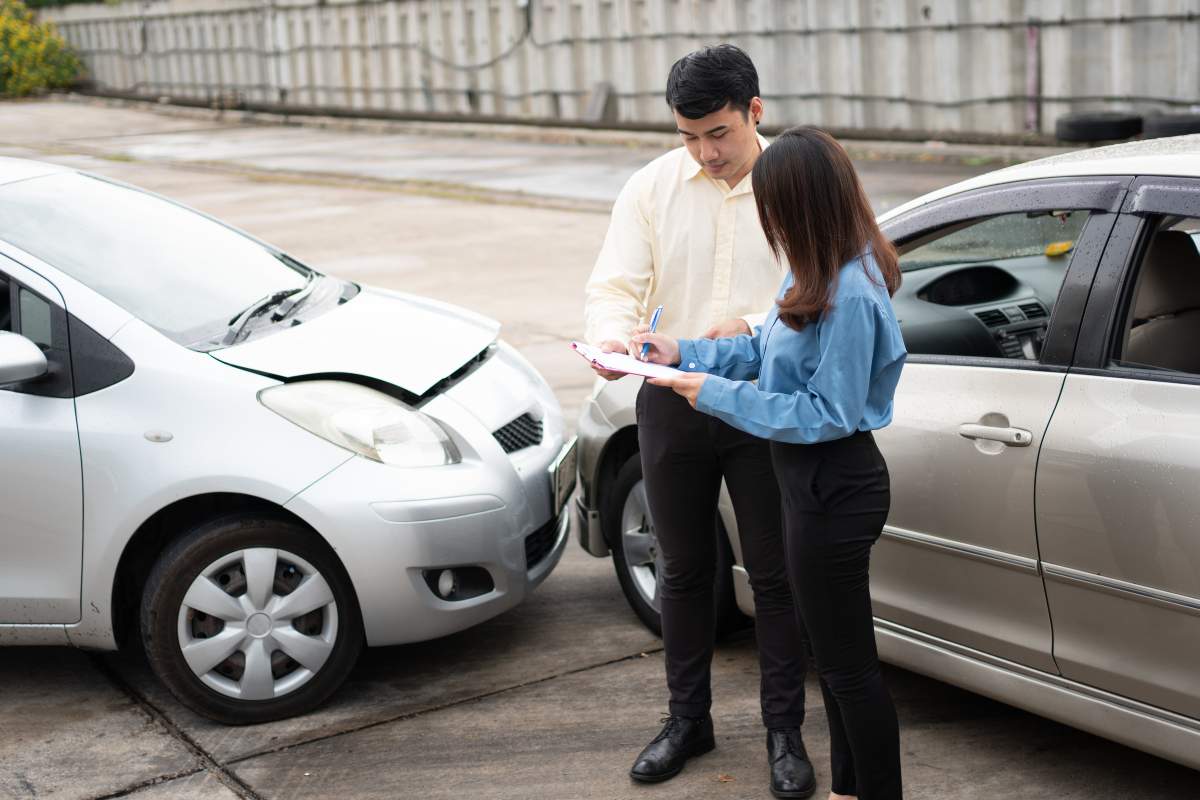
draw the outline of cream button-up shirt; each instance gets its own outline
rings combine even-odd
[[[787,269],[772,254],[759,222],[749,173],[732,189],[723,180],[712,180],[682,146],[652,161],[629,179],[615,202],[609,229],[586,289],[586,338],[595,345],[605,340],[627,341],[633,328],[649,319],[649,314],[659,303],[664,307],[657,330],[676,338],[697,338],[714,324],[735,317],[745,318],[752,328],[761,323],[774,301]],[[766,148],[768,141],[759,135],[760,146]]]

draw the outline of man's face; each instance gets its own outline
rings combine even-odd
[[[732,187],[750,171],[760,151],[755,124],[761,119],[763,108],[761,100],[756,97],[751,102],[748,114],[729,105],[700,119],[691,120],[674,111],[678,131],[692,158],[701,165],[709,177],[725,181]]]

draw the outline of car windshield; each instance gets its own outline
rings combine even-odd
[[[220,336],[243,310],[271,294],[305,287],[309,269],[220,223],[167,200],[139,190],[80,173],[61,173],[0,186],[0,237],[58,269],[111,300],[185,347]]]

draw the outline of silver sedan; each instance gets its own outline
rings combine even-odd
[[[181,701],[207,716],[229,723],[260,722],[307,711],[331,695],[353,667],[361,647],[426,640],[462,630],[518,605],[554,569],[567,540],[566,498],[574,484],[574,462],[557,401],[546,382],[517,351],[498,339],[499,324],[464,309],[326,276],[261,241],[160,197],[96,176],[33,161],[0,160],[0,643],[70,645],[99,649],[141,645],[157,675]]]
[[[894,505],[871,568],[876,634],[883,659],[1141,749],[1200,769],[1200,389],[1200,137],[1179,137],[1068,154],[984,175],[915,200],[881,217],[882,230],[899,245],[904,282],[894,301],[910,355],[896,398],[894,423],[876,435],[890,467]],[[634,611],[651,629],[659,629],[658,555],[641,479],[633,407],[637,384],[628,379],[599,386],[579,419],[581,495],[576,506],[581,545],[594,556],[612,555],[620,583]],[[723,495],[713,508],[717,524],[728,533],[716,590],[726,626],[753,609],[728,498]]]

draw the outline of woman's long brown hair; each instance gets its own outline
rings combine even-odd
[[[890,296],[900,285],[901,277],[896,250],[877,227],[873,211],[846,151],[833,137],[815,128],[803,126],[786,129],[760,156],[753,167],[752,182],[759,216],[766,238],[775,255],[789,265],[795,283],[778,302],[780,319],[792,329],[801,330],[830,308],[840,267],[871,249]],[[879,283],[863,263],[869,278]]]

